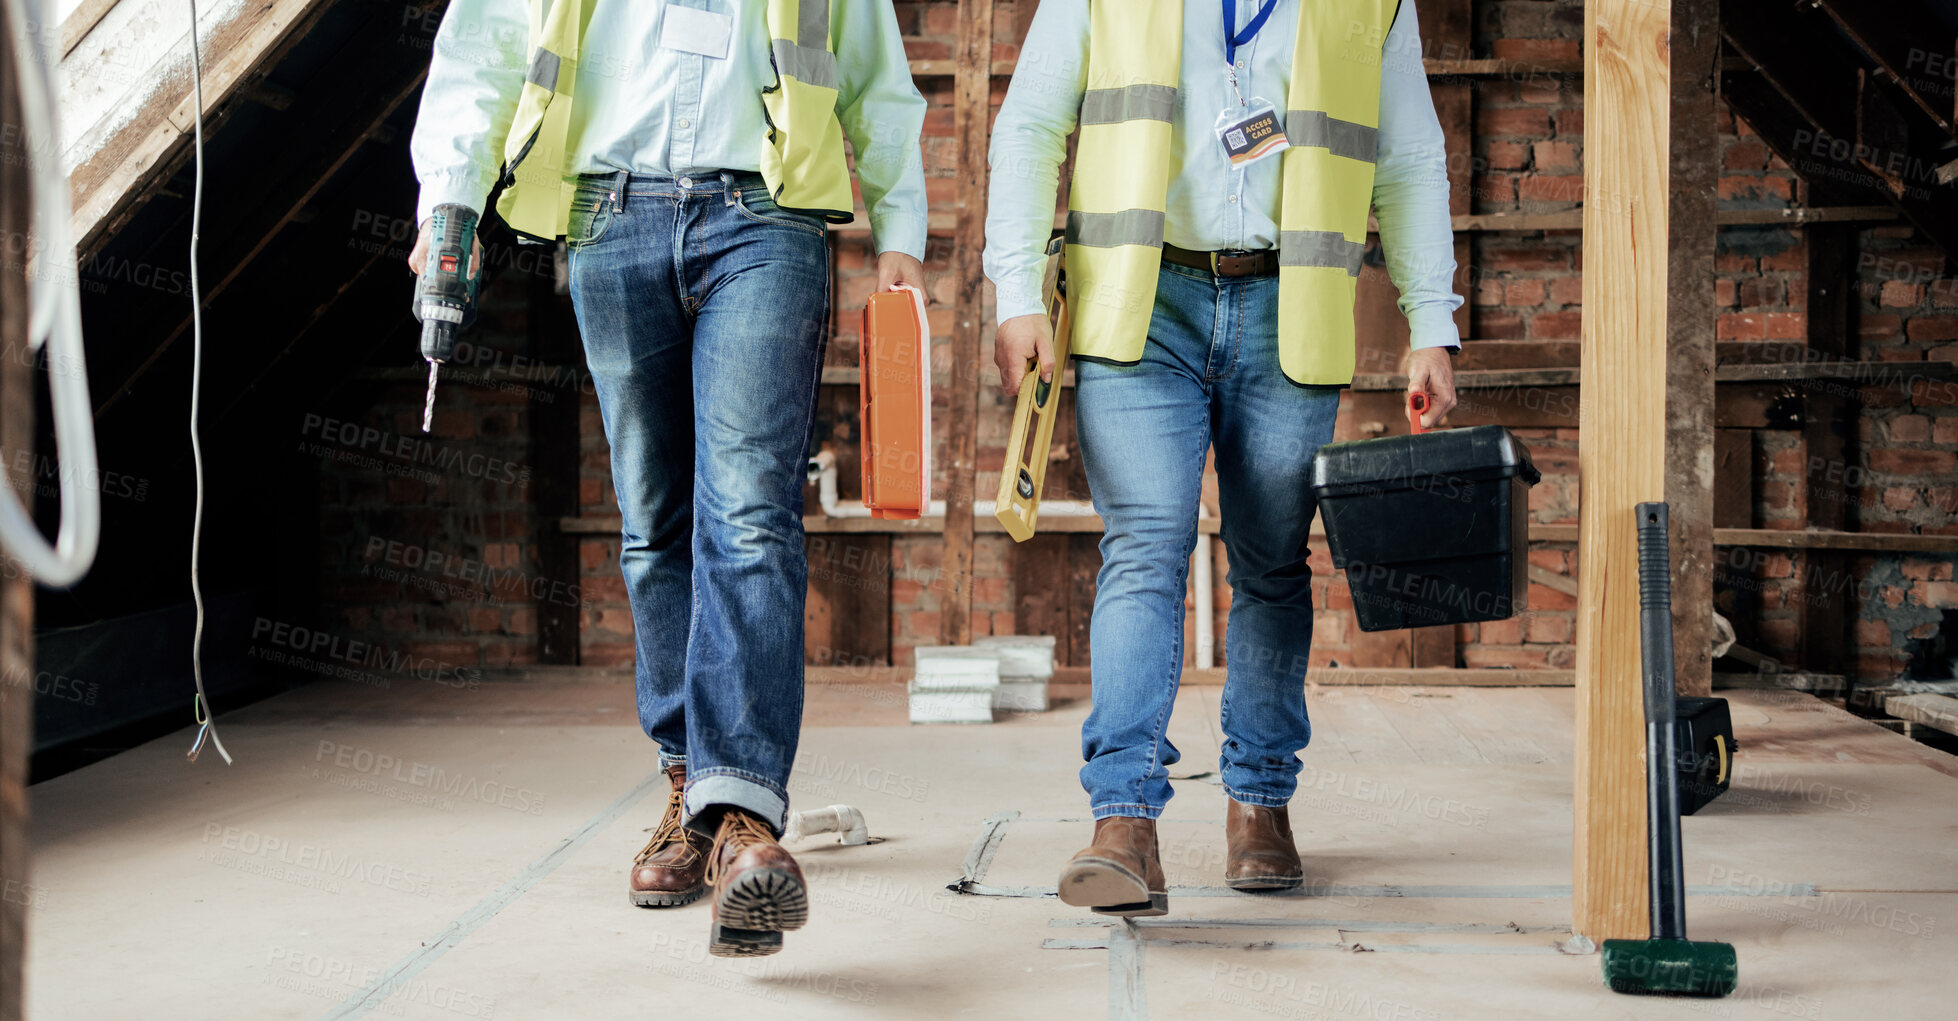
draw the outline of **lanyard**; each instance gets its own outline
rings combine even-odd
[[[1277,0],[1265,0],[1251,22],[1240,32],[1235,31],[1236,19],[1236,0],[1222,0],[1227,62],[1235,68],[1235,52],[1237,47],[1251,41],[1261,29],[1277,4]]]

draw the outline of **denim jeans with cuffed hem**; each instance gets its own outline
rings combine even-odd
[[[1313,625],[1308,537],[1316,503],[1309,484],[1313,455],[1332,435],[1340,399],[1338,389],[1297,387],[1282,373],[1277,355],[1277,277],[1219,278],[1206,271],[1163,265],[1144,354],[1134,366],[1077,359],[1077,427],[1095,508],[1106,524],[1090,635],[1093,708],[1083,727],[1081,780],[1097,819],[1115,816],[1157,818],[1172,795],[1167,768],[1180,759],[1166,732],[1182,669],[1186,574],[1198,538],[1197,517],[1206,456],[1214,444],[1222,534],[1230,562],[1231,603],[1228,619],[1220,765],[1225,792],[1246,804],[1278,806],[1292,798],[1310,730],[1303,691]]]
[[[803,707],[803,617],[807,578],[801,517],[807,451],[830,315],[827,228],[813,217],[776,208],[758,174],[710,172],[697,176],[588,175],[579,179],[568,232],[570,287],[611,451],[613,479],[623,520],[620,563],[633,616],[639,722],[661,749],[660,765],[687,764],[686,820],[718,806],[741,807],[781,830],[788,819],[786,784],[795,757]]]

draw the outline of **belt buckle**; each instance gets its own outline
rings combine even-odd
[[[1214,276],[1223,277],[1221,266],[1221,254],[1217,251],[1208,252],[1210,268]]]

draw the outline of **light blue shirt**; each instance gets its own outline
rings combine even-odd
[[[724,170],[757,171],[768,129],[759,93],[776,83],[763,0],[612,0],[596,3],[587,27],[575,82],[569,165],[573,173],[619,171],[678,176]],[[495,180],[529,60],[526,0],[453,0],[439,29],[410,149],[421,187],[417,223],[442,202],[460,202],[480,212]],[[832,0],[839,78],[838,117],[855,154],[857,173],[877,252],[897,251],[923,259],[928,211],[919,138],[927,105],[914,85],[890,0]],[[702,55],[688,49],[720,49],[693,37],[663,36],[669,9],[684,6],[731,18],[724,56]]]
[[[1044,312],[1041,295],[1046,245],[1055,225],[1058,174],[1085,90],[1090,29],[1089,0],[1044,0],[1037,11],[992,135],[990,192],[985,267],[997,290],[997,319]],[[1455,270],[1445,148],[1422,60],[1414,3],[1403,2],[1385,41],[1373,207],[1390,276],[1400,290],[1399,307],[1409,321],[1413,348],[1458,345],[1453,315],[1464,299],[1452,292]],[[1164,241],[1194,251],[1269,249],[1278,245],[1282,154],[1234,169],[1214,131],[1218,113],[1239,103],[1230,81],[1219,0],[1185,0],[1180,79],[1173,122]],[[1265,99],[1284,117],[1290,82],[1300,0],[1279,0],[1261,32],[1237,48],[1238,89],[1246,100]],[[1253,21],[1260,0],[1238,0],[1239,29]]]

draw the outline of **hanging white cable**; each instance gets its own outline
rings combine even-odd
[[[194,179],[189,252],[189,270],[193,308],[193,332],[189,430],[194,465],[195,497],[190,557],[190,581],[195,607],[192,663],[196,692],[193,709],[199,729],[186,757],[194,763],[207,736],[228,766],[233,761],[218,736],[205,689],[201,658],[205,611],[199,575],[201,529],[205,498],[205,485],[199,428],[202,352],[202,300],[198,266],[198,247],[204,179],[203,131],[200,48],[198,38],[198,16],[196,0],[190,0],[190,44],[193,76],[194,134]]]
[[[81,335],[78,274],[70,230],[69,188],[59,165],[51,55],[44,52],[38,40],[45,34],[30,31],[23,0],[4,0],[7,33],[12,47],[32,192],[30,236],[40,244],[38,252],[29,251],[27,259],[29,322],[27,338],[30,351],[46,351],[58,470],[60,513],[56,542],[50,545],[10,485],[0,485],[0,543],[38,583],[55,589],[71,586],[86,574],[97,550],[100,526],[100,497],[92,414]]]

